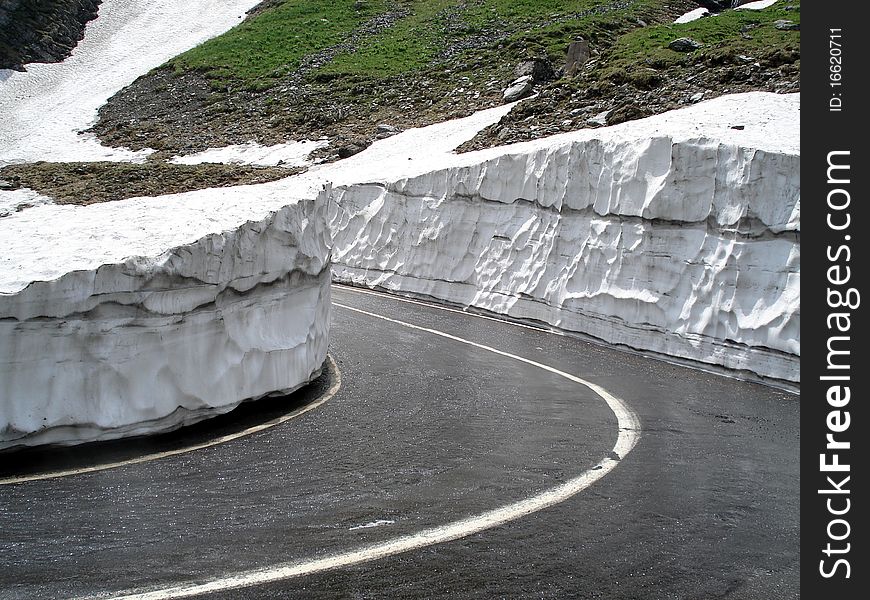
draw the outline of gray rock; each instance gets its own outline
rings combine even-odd
[[[6,180],[0,179],[0,190],[13,190],[18,188],[18,186],[15,182]]]
[[[521,99],[529,95],[533,89],[534,83],[533,77],[531,75],[527,75],[514,80],[503,93],[503,99],[505,103],[510,103]]]
[[[574,76],[580,69],[591,57],[591,52],[588,42],[581,38],[571,42],[568,47],[565,67],[564,71],[567,76]]]
[[[531,76],[535,82],[544,82],[553,80],[555,75],[552,64],[548,60],[538,58],[523,61],[516,66],[514,70],[514,76],[519,77]]]
[[[400,132],[398,128],[389,124],[381,123],[376,126],[376,131],[378,135],[385,134],[388,136],[394,135]]]
[[[774,27],[779,30],[800,30],[800,24],[794,22],[790,20],[781,19],[774,22]]]
[[[586,124],[593,126],[605,126],[607,123],[607,118],[611,110],[606,110],[587,119]]]
[[[674,40],[667,45],[669,49],[679,52],[691,52],[703,47],[703,44],[690,38],[683,37]]]
[[[696,103],[702,100],[704,96],[704,92],[697,92],[690,97],[690,102],[692,103]]]

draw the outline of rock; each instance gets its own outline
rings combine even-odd
[[[389,124],[381,123],[376,126],[376,130],[377,134],[381,134],[394,135],[400,132],[398,128]]]
[[[555,78],[555,74],[552,64],[545,59],[536,58],[524,61],[518,64],[514,70],[515,77],[520,77],[531,76],[535,82],[543,82],[550,81]]]
[[[692,103],[696,103],[702,100],[704,96],[704,92],[697,92],[690,97],[690,102]]]
[[[606,110],[591,117],[587,119],[586,123],[593,126],[605,126],[607,123],[607,118],[611,110]]]
[[[567,50],[566,63],[564,71],[567,76],[574,76],[580,69],[590,58],[591,54],[588,42],[581,38],[570,43]]]
[[[674,40],[667,45],[669,49],[679,52],[691,52],[703,47],[703,44],[692,39],[683,37]]]
[[[505,103],[510,103],[522,99],[530,94],[534,85],[534,80],[531,75],[527,75],[514,80],[503,93],[503,99]]]
[[[646,117],[649,113],[644,109],[632,102],[627,103],[619,106],[611,111],[607,118],[608,125],[614,125],[628,121]]]
[[[56,62],[66,58],[84,35],[85,25],[97,15],[97,10],[101,0],[55,0],[48,2],[41,0],[0,0],[0,28],[2,32],[0,44],[0,69],[12,69],[18,71],[25,71],[24,64],[32,62]]]
[[[800,24],[794,22],[790,20],[781,19],[774,22],[775,29],[788,31],[789,30],[800,30]]]
[[[0,190],[16,190],[19,186],[17,182],[8,180],[0,179]]]
[[[356,154],[357,154],[365,149],[370,145],[371,141],[358,139],[340,146],[337,152],[339,158],[347,158]]]

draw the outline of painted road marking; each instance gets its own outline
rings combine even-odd
[[[276,426],[317,408],[333,397],[341,387],[341,375],[335,362],[332,357],[328,355],[327,359],[335,378],[331,386],[320,398],[285,415],[231,434],[219,437],[209,441],[169,451],[150,454],[115,462],[79,468],[42,473],[31,475],[9,477],[0,479],[0,485],[15,484],[97,472],[157,460],[223,444]]]
[[[505,315],[501,318],[487,315],[462,309],[445,306],[431,302],[427,302],[396,295],[391,293],[356,287],[351,285],[332,282],[332,285],[346,291],[386,298],[402,302],[441,310],[492,321],[513,326],[556,335],[564,337],[571,337],[563,331],[550,327],[532,325],[511,320]]]
[[[436,335],[532,365],[587,387],[604,399],[616,416],[618,423],[618,437],[612,452],[617,458],[605,457],[595,466],[559,485],[526,499],[457,521],[379,543],[317,559],[286,563],[239,572],[204,582],[190,583],[116,596],[106,594],[90,597],[135,600],[159,600],[188,597],[266,584],[371,561],[437,544],[455,540],[510,522],[567,500],[605,476],[634,448],[640,436],[640,421],[635,412],[621,400],[596,384],[535,361],[433,329],[423,327],[342,304],[333,301],[333,305],[361,314]]]

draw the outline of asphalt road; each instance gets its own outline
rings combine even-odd
[[[131,590],[190,594],[206,598],[683,598],[786,599],[799,597],[799,396],[661,362],[547,332],[335,286],[331,351],[342,385],[325,403],[298,416],[227,442],[142,462],[55,478],[0,485],[0,598],[112,597]],[[322,396],[337,380],[331,368],[312,388],[294,397],[248,406],[242,413],[168,437],[64,451],[0,455],[0,477],[72,468],[178,450],[251,425],[269,423]],[[624,402],[640,423],[639,433],[603,397],[575,379],[590,381]],[[547,493],[579,482],[579,491],[554,498]],[[638,443],[626,454],[626,435]]]

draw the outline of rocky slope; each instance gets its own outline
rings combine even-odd
[[[26,63],[35,62],[57,62],[67,57],[84,35],[85,25],[97,16],[98,8],[102,0],[53,0],[49,2],[42,0],[0,0],[0,69],[10,69],[23,70]]]

